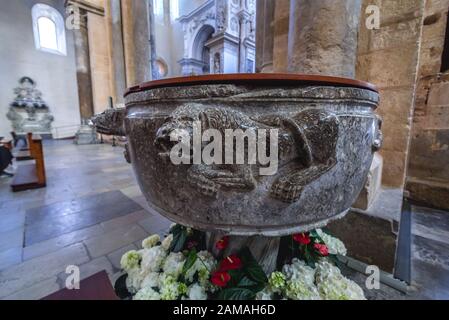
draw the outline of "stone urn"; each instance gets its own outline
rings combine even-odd
[[[380,129],[381,122],[374,112],[380,98],[375,87],[368,83],[343,78],[286,74],[226,74],[176,78],[153,81],[130,88],[126,94],[126,109],[108,110],[94,117],[93,121],[99,133],[127,136],[125,157],[132,165],[140,187],[149,204],[160,214],[177,223],[213,233],[247,237],[256,236],[275,237],[305,231],[326,225],[329,221],[343,217],[355,201],[365,182],[375,151],[380,148],[382,137]],[[239,132],[265,132],[265,136],[256,134],[256,141],[246,137],[243,149],[237,150],[237,138],[233,137],[227,142],[234,141],[234,146],[224,143],[221,150],[215,149],[210,155],[214,156],[223,151],[245,152],[243,164],[236,161],[211,162],[196,158],[211,140],[195,136],[199,126],[203,132],[211,129],[224,135]],[[174,139],[172,134],[182,132],[191,138],[190,151],[185,163],[175,164],[170,156],[172,149],[184,140]],[[247,160],[262,151],[266,155],[275,156],[270,165],[256,157],[255,163]],[[276,169],[266,174],[271,164]]]

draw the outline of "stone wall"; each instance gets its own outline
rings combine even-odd
[[[75,60],[73,34],[71,30],[66,30],[66,37],[67,55],[65,56],[40,51],[35,48],[33,30],[31,10],[34,4],[39,3],[47,4],[55,8],[64,16],[65,10],[63,1],[51,0],[28,0],[20,1],[0,0],[0,116],[0,136],[9,136],[11,129],[10,121],[6,117],[9,107],[15,96],[13,90],[18,84],[19,79],[24,76],[29,76],[36,82],[38,90],[42,92],[43,98],[49,106],[55,120],[52,124],[53,128],[60,127],[57,132],[62,136],[72,136],[76,131],[76,127],[80,122]]]
[[[359,30],[356,72],[356,78],[374,83],[380,88],[381,102],[377,112],[383,117],[384,144],[381,153],[384,162],[382,184],[387,187],[403,189],[405,182],[413,113],[422,28],[425,0],[363,0],[362,19]],[[273,72],[287,72],[288,48],[290,44],[288,39],[289,27],[290,1],[286,0],[275,1],[275,9],[273,27],[274,36],[273,53]],[[368,30],[365,25],[365,18],[369,16],[364,13],[368,5],[377,5],[380,10],[380,30]]]
[[[256,24],[259,28],[256,28],[256,73],[268,73],[273,71],[273,52],[274,24],[275,2],[274,0],[257,0],[256,17]]]
[[[149,80],[151,75],[149,61],[148,25],[146,1],[108,0],[86,0],[94,5],[104,10],[104,15],[99,15],[92,12],[88,12],[89,49],[91,66],[94,109],[94,113],[100,113],[109,106],[109,97],[112,97],[115,105],[123,103],[123,96],[126,89],[136,84]]]
[[[429,205],[449,209],[449,81],[449,71],[441,70],[443,48],[446,30],[449,5],[449,0],[428,0],[426,3],[420,57],[420,62],[413,123],[412,140],[410,151],[406,188],[409,192],[412,199],[424,202]]]
[[[94,113],[98,113],[101,112],[107,108],[109,96],[114,96],[112,88],[111,69],[111,59],[108,34],[108,21],[107,17],[88,12],[88,29],[89,47],[91,70],[92,89],[94,108]]]
[[[368,30],[362,18],[359,35],[359,42],[357,68],[357,79],[372,82],[380,88],[381,101],[377,112],[383,117],[383,126],[384,142],[381,152],[384,162],[382,183],[387,186],[399,188],[403,188],[405,181],[407,160],[410,138],[411,124],[414,102],[414,96],[417,77],[417,71],[424,6],[424,0],[364,0],[362,11],[362,17],[367,5],[377,5],[380,9],[380,30]]]

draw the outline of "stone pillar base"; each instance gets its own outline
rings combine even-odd
[[[413,178],[408,178],[406,184],[406,189],[408,192],[408,198],[413,200],[424,205],[444,210],[449,210],[449,187],[447,183],[440,182],[436,181],[422,180]]]
[[[352,208],[348,214],[342,219],[331,222],[327,227],[332,234],[342,240],[345,244],[348,250],[348,255],[369,265],[377,265],[381,270],[392,273],[395,265],[397,243],[398,229],[402,205],[402,189],[382,189],[369,210],[363,211],[358,209]]]
[[[366,183],[361,192],[359,196],[353,206],[355,208],[363,210],[368,210],[372,205],[376,199],[381,189],[382,172],[383,164],[383,160],[381,156],[377,153],[375,153],[368,175]]]
[[[79,129],[75,135],[74,143],[78,145],[97,144],[98,142],[96,133],[95,129],[87,125],[81,125],[80,129]]]

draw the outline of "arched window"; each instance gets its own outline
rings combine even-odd
[[[57,10],[52,7],[45,4],[37,4],[33,6],[32,10],[33,30],[36,49],[55,54],[66,55],[66,49],[65,26],[63,17]]]
[[[164,1],[162,0],[153,0],[153,12],[155,16],[162,17],[164,14]]]
[[[172,21],[173,21],[179,18],[180,15],[179,0],[170,0],[170,16]]]

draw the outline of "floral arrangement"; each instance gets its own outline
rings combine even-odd
[[[284,264],[280,271],[276,271],[267,276],[247,247],[232,255],[222,256],[230,241],[227,235],[215,243],[215,248],[218,253],[215,257],[206,249],[205,236],[202,232],[178,225],[173,225],[168,235],[161,241],[159,235],[152,235],[142,242],[143,249],[130,251],[124,254],[121,260],[121,267],[126,273],[116,281],[115,288],[120,298],[132,298],[136,300],[200,300],[213,299],[226,300],[279,299],[310,300],[365,299],[363,291],[356,283],[343,276],[335,263],[337,255],[346,255],[346,249],[342,241],[319,229],[286,237],[290,242],[290,252],[286,259],[290,262]]]

